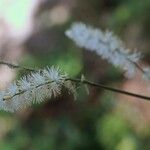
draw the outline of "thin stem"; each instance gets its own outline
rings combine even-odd
[[[106,90],[108,90],[114,92],[115,92],[126,95],[139,98],[150,101],[150,97],[142,95],[137,94],[122,90],[118,89],[103,85],[104,84],[100,84],[92,82],[85,80],[82,81],[81,79],[75,79],[67,78],[69,79],[65,79],[76,83],[80,83],[87,84],[88,85],[97,87],[102,88]]]
[[[2,61],[0,61],[0,65],[5,65],[12,69],[14,69],[18,68],[23,69],[27,71],[35,71],[35,69],[28,68],[24,67],[14,64],[8,62]]]
[[[85,80],[78,79],[66,78],[65,81],[69,81],[77,83],[87,84],[88,85],[97,87],[102,88],[106,90],[108,90],[114,92],[115,92],[126,95],[139,98],[146,100],[149,100],[150,102],[150,97],[142,95],[137,94],[122,90],[107,86],[105,86],[105,85],[92,82]],[[3,99],[4,101],[7,100],[11,99],[18,95],[20,95],[28,91],[29,90],[23,90],[21,91],[20,91],[12,96],[8,97],[4,97]],[[48,81],[50,82],[46,82],[35,87],[32,88],[37,88],[47,84],[49,84],[53,82],[56,82],[54,81]],[[31,90],[33,89],[28,89]]]
[[[150,80],[150,78],[147,74],[146,71],[144,71],[142,67],[137,63],[134,63],[134,64],[141,72],[142,74],[143,72],[143,76],[144,74],[147,78],[148,79]]]
[[[43,83],[36,86],[27,90],[22,90],[15,94],[11,96],[8,96],[7,98],[7,96],[3,98],[3,101],[12,99],[13,98],[18,95],[20,95],[28,91],[30,91],[34,89],[35,88],[41,87],[42,86],[47,85],[53,82],[56,82],[54,81],[50,81]]]
[[[137,94],[130,92],[118,89],[103,85],[104,84],[100,84],[92,82],[85,80],[77,79],[67,78],[64,80],[68,81],[66,80],[71,81],[77,83],[87,84],[88,85],[97,87],[102,88],[106,90],[109,90],[110,91],[119,93],[134,97],[140,98],[146,100],[150,100],[150,97],[142,95]],[[11,68],[13,69],[17,68],[21,68],[26,70],[29,71],[37,71],[34,69],[32,69],[24,67],[14,64],[13,64],[6,62],[0,61],[0,64],[5,65],[6,65]],[[11,97],[7,97],[2,100],[7,100],[12,98],[18,95],[22,94],[28,90],[24,90],[26,91],[21,91],[17,93]],[[135,66],[144,74],[145,74],[144,70],[136,63],[134,63]],[[55,82],[53,81],[49,82],[47,82],[43,84],[39,85],[36,87],[33,88],[37,88],[44,85],[49,84],[52,82]]]

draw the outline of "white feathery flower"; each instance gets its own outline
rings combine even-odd
[[[114,33],[108,31],[104,32],[98,29],[95,29],[82,23],[74,23],[69,30],[66,31],[66,35],[71,39],[80,47],[85,48],[90,51],[96,52],[99,55],[104,59],[106,59],[111,63],[114,65],[123,69],[127,72],[127,74],[129,77],[134,75],[136,67],[134,63],[137,63],[139,60],[141,55],[139,54],[141,53],[134,52],[132,53],[124,47],[122,41],[118,39],[118,37],[113,34]]]
[[[27,77],[26,76],[17,81],[17,85],[18,85],[20,90],[29,90],[31,87],[31,83],[29,82]]]
[[[5,95],[5,93],[6,92],[2,91],[0,93],[0,110],[9,111],[10,112],[14,112],[14,109],[9,107],[10,106],[6,104],[10,103],[3,100],[3,99]]]
[[[68,90],[69,94],[72,94],[73,95],[75,100],[77,99],[77,94],[76,89],[74,83],[73,85],[71,81],[66,81],[64,85],[64,87]]]
[[[147,67],[143,68],[144,73],[143,76],[144,79],[149,81],[150,79],[150,67]]]
[[[44,73],[45,77],[49,80],[53,80],[51,81],[55,80],[53,81],[58,81],[64,78],[62,77],[64,76],[60,76],[60,72],[59,68],[54,68],[53,66],[50,68],[45,69],[43,73]]]
[[[10,84],[7,89],[5,93],[5,95],[12,96],[17,93],[19,92],[18,85],[17,87],[16,83],[12,83],[14,84]]]
[[[44,83],[45,81],[45,79],[39,70],[38,72],[33,74],[33,72],[31,75],[29,79],[30,79],[32,85],[39,85]]]
[[[7,91],[0,92],[0,109],[3,110],[7,111],[12,112],[22,109],[28,106],[32,105],[32,103],[39,103],[43,101],[47,98],[55,97],[59,95],[61,92],[62,86],[64,86],[66,81],[67,75],[63,73],[58,68],[50,67],[52,68],[47,67],[46,69],[31,73],[30,75],[25,76],[19,80],[9,86],[6,90]]]

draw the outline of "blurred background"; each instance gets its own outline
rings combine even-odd
[[[16,63],[27,67],[36,68],[40,68],[53,65],[59,66],[72,77],[80,78],[83,73],[89,80],[102,83],[111,86],[137,93],[148,95],[149,87],[150,83],[142,80],[141,74],[137,72],[136,76],[131,79],[125,78],[122,71],[117,69],[101,58],[93,53],[77,47],[72,41],[65,37],[64,33],[70,26],[73,22],[80,21],[98,28],[111,30],[115,33],[124,41],[128,48],[133,49],[137,48],[143,55],[141,65],[150,65],[150,12],[150,0],[58,0],[0,0],[0,60]],[[78,94],[76,102],[72,95],[68,94],[64,89],[60,97],[46,101],[46,102],[21,111],[14,114],[7,113],[2,111],[0,113],[0,149],[5,150],[90,150],[150,150],[150,102],[145,101],[138,99],[125,96],[95,88],[89,86],[89,96],[86,91],[83,85],[77,87]],[[24,70],[13,70],[7,67],[0,65],[0,88],[3,89],[11,82],[25,74]]]

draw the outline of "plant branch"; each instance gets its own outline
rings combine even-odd
[[[27,71],[35,71],[35,69],[28,68],[24,67],[14,64],[8,62],[2,61],[0,61],[0,65],[5,65],[12,69],[19,69],[17,68],[23,69]]]
[[[76,83],[80,83],[87,84],[88,85],[97,87],[102,88],[106,90],[113,91],[111,92],[116,92],[122,94],[134,97],[141,98],[141,99],[150,101],[150,97],[142,95],[137,94],[122,90],[118,89],[103,85],[104,84],[100,84],[92,82],[85,80],[82,81],[81,79],[77,79],[67,78],[69,79],[65,79]]]
[[[46,82],[42,84],[38,85],[37,86],[32,88],[32,89],[26,90],[22,90],[15,94],[11,96],[7,96],[3,98],[3,101],[12,99],[13,98],[16,96],[20,95],[28,91],[32,91],[31,90],[36,88],[41,87],[45,85],[47,85],[54,82],[55,81],[48,81],[50,82]]]
[[[116,92],[122,94],[134,97],[140,98],[145,100],[149,100],[150,102],[150,97],[138,94],[137,94],[130,92],[122,90],[107,86],[102,84],[96,83],[90,81],[78,79],[66,78],[66,81],[70,81],[72,82],[86,84],[88,85],[97,87],[102,88],[106,90],[113,91],[111,92]],[[23,67],[15,64],[7,63],[9,62],[0,61],[1,66],[2,65],[6,65],[11,68],[14,69],[19,68],[24,69],[28,71],[37,71],[34,69]],[[15,94],[14,96],[5,98],[2,100],[7,100],[13,98],[13,97],[23,93],[27,91],[20,91],[20,92]],[[142,71],[141,72],[145,73],[141,67],[136,63],[137,64],[135,64],[138,69]],[[37,88],[40,86],[44,86],[43,85],[43,84],[41,85],[40,84]],[[46,83],[44,84],[50,84],[48,83],[50,82]],[[52,82],[54,82],[53,80]]]

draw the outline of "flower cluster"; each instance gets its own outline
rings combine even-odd
[[[124,47],[122,41],[117,38],[113,33],[108,31],[104,32],[98,29],[95,29],[82,23],[74,23],[69,30],[66,31],[66,35],[75,42],[78,46],[82,48],[86,48],[88,50],[96,52],[99,55],[103,58],[108,60],[108,61],[114,65],[123,69],[124,69],[129,77],[134,75],[136,67],[135,64],[136,63],[139,61],[140,57],[140,53],[135,52],[133,53],[132,53],[127,49]]]
[[[29,75],[22,77],[21,79],[10,85],[9,86],[5,91],[1,91],[0,94],[0,109],[3,110],[13,112],[31,105],[33,103],[39,103],[49,98],[58,96],[61,92],[62,86],[68,88],[69,92],[73,92],[75,91],[74,87],[71,82],[66,80],[67,79],[67,75],[66,74],[61,72],[59,68],[50,67],[52,68],[47,67],[46,69],[37,71],[38,72],[33,72]]]

